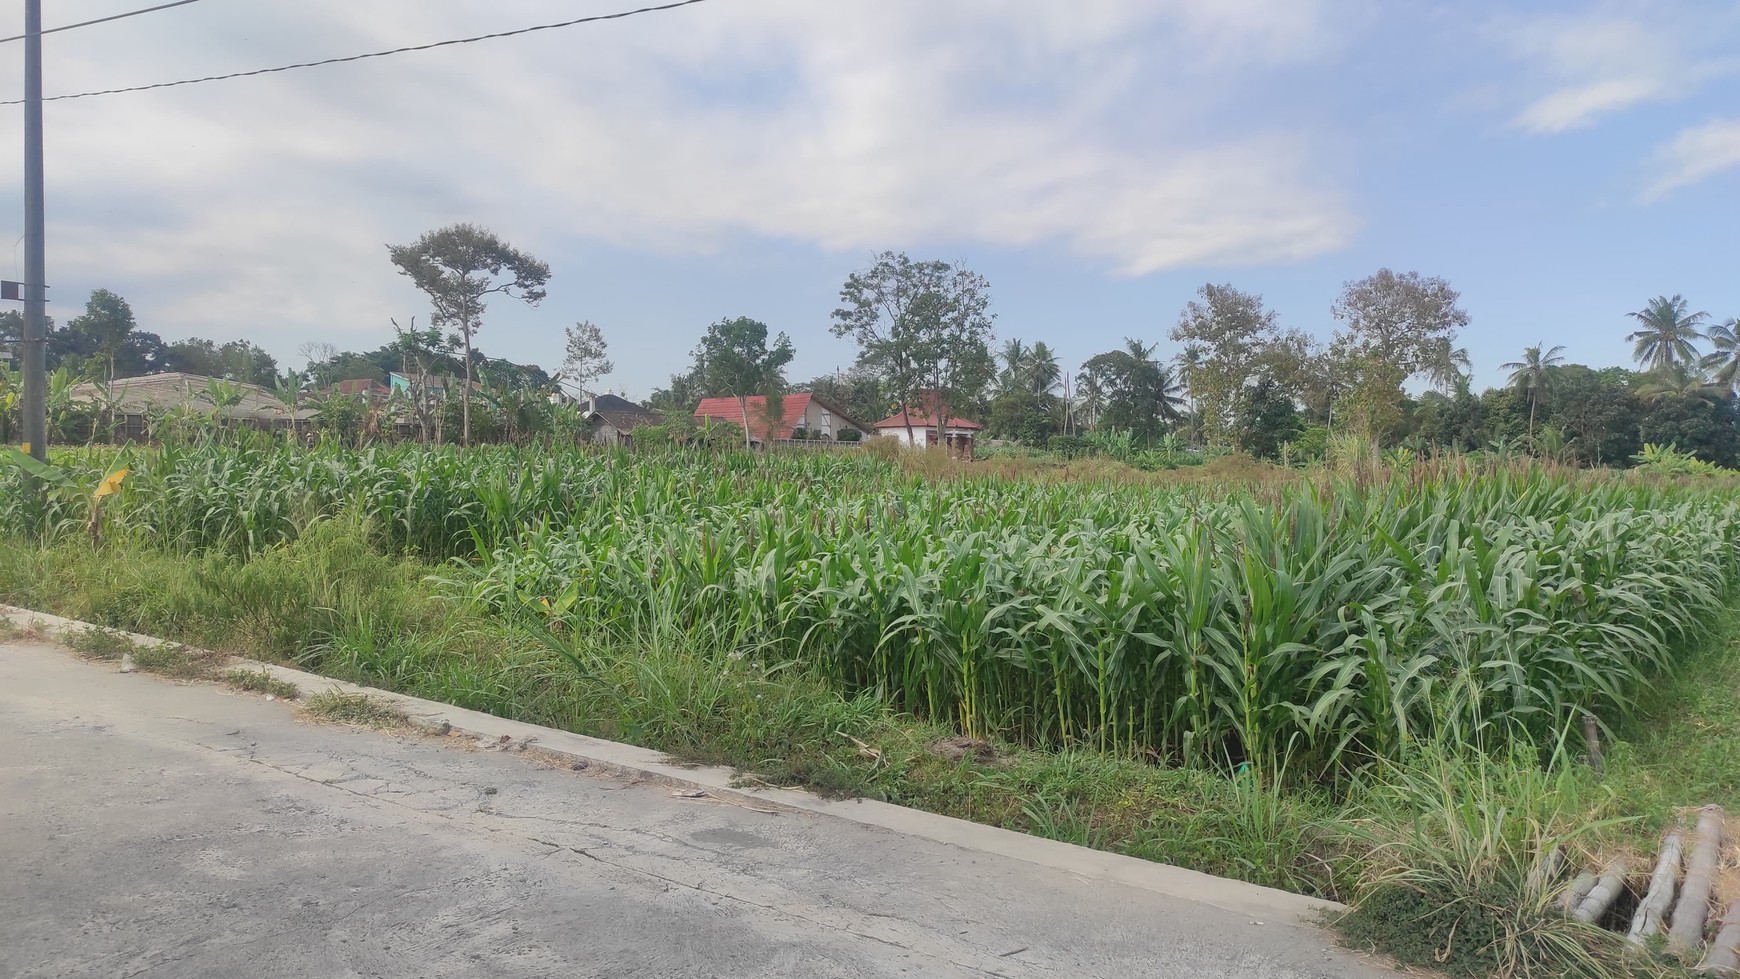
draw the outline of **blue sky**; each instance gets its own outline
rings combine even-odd
[[[826,332],[841,280],[884,248],[961,261],[991,279],[998,336],[1047,341],[1072,365],[1131,336],[1161,341],[1202,282],[1228,282],[1263,295],[1286,324],[1329,336],[1329,307],[1343,283],[1385,266],[1446,277],[1473,319],[1463,339],[1485,384],[1528,343],[1564,344],[1572,361],[1624,363],[1629,312],[1657,293],[1680,293],[1721,321],[1740,309],[1740,2],[1387,3],[1365,0],[714,0],[675,12],[353,65],[156,92],[52,103],[48,112],[51,313],[64,321],[98,285],[128,296],[146,330],[255,341],[293,367],[305,341],[370,348],[427,305],[390,267],[382,246],[456,220],[480,222],[553,265],[548,301],[535,310],[498,305],[478,340],[490,353],[556,368],[565,324],[588,318],[603,327],[618,371],[599,383],[641,397],[679,368],[709,321],[750,314],[793,336],[796,379],[850,365],[853,349]],[[46,39],[49,94],[208,74],[510,28],[629,6],[597,0],[299,0],[210,1]],[[0,161],[0,237],[21,232],[20,176],[15,155]],[[136,0],[52,0],[50,26],[132,8]],[[17,97],[22,48],[0,44],[0,98]],[[21,24],[21,1],[0,0],[0,24]],[[7,278],[22,256],[0,253]],[[22,119],[0,107],[0,130]]]

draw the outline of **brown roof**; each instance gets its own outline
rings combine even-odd
[[[874,424],[875,429],[903,429],[908,426],[907,413],[903,411],[895,415]],[[911,417],[910,426],[915,429],[934,429],[938,426],[935,412],[928,415]],[[950,418],[944,427],[971,430],[982,430],[984,426],[974,421],[958,418]]]
[[[743,411],[735,396],[704,398],[693,412],[697,420],[708,418],[749,427],[752,438],[765,441],[768,437],[768,427],[764,418],[766,398],[760,395],[747,397],[748,419],[743,418]],[[862,430],[865,426],[851,417],[832,402],[808,392],[785,394],[781,400],[782,418],[773,438],[789,440],[812,402],[825,408],[848,427]]]

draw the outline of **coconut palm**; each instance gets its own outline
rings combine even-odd
[[[1450,338],[1437,339],[1425,362],[1425,375],[1434,388],[1447,393],[1455,390],[1457,380],[1471,373],[1472,369],[1471,357],[1465,347],[1453,347]]]
[[[1562,352],[1565,348],[1561,345],[1543,351],[1544,344],[1536,344],[1525,349],[1523,359],[1501,365],[1502,369],[1512,371],[1507,381],[1530,400],[1528,436],[1533,439],[1536,411],[1540,402],[1548,393],[1563,361]]]
[[[1694,398],[1713,403],[1720,400],[1728,391],[1723,385],[1713,382],[1700,365],[1679,363],[1649,372],[1637,389],[1637,394],[1647,400],[1654,400],[1666,397]]]
[[[1680,364],[1692,364],[1698,360],[1697,341],[1703,337],[1699,326],[1708,316],[1707,312],[1688,312],[1688,303],[1679,294],[1669,298],[1661,295],[1649,301],[1645,309],[1627,314],[1639,322],[1643,328],[1628,335],[1626,339],[1634,342],[1634,359],[1649,371],[1671,368]]]
[[[1079,377],[1076,396],[1078,400],[1077,408],[1086,419],[1087,427],[1093,429],[1105,407],[1106,402],[1104,389],[1096,375],[1084,371]]]
[[[1711,327],[1706,334],[1715,349],[1703,359],[1703,367],[1710,372],[1716,381],[1729,391],[1740,390],[1740,318],[1731,318],[1725,322]]]
[[[1028,350],[1026,379],[1029,390],[1034,394],[1044,396],[1050,395],[1061,379],[1061,369],[1055,351],[1042,341],[1037,341]]]
[[[1033,352],[1021,340],[1012,338],[1005,342],[998,354],[998,359],[1002,361],[1002,367],[998,378],[1001,389],[1006,392],[1025,389]]]

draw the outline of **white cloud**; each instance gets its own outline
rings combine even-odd
[[[1658,174],[1645,190],[1644,200],[1655,200],[1675,190],[1698,182],[1723,171],[1740,167],[1740,118],[1718,119],[1701,126],[1683,130],[1654,153],[1654,164]]]
[[[1530,133],[1551,134],[1588,126],[1603,117],[1646,104],[1681,99],[1736,68],[1733,59],[1724,53],[1724,38],[1731,38],[1735,21],[1731,15],[1712,11],[1703,3],[1641,2],[1606,2],[1579,14],[1502,18],[1494,28],[1503,42],[1537,79],[1536,88],[1545,88],[1513,117],[1513,125]]]
[[[111,285],[160,315],[161,332],[283,336],[331,335],[344,328],[375,329],[406,310],[407,293],[380,246],[454,220],[475,220],[553,261],[577,238],[660,252],[707,252],[756,236],[836,249],[1063,246],[1116,272],[1136,275],[1185,265],[1295,261],[1342,247],[1357,226],[1332,165],[1336,134],[1312,132],[1249,94],[1274,72],[1333,59],[1348,35],[1336,0],[1098,0],[1088,5],[1029,0],[722,1],[629,20],[314,71],[49,105],[51,263],[58,281]],[[49,94],[368,50],[574,16],[567,0],[532,0],[504,7],[443,0],[311,0],[289,5],[196,5],[50,39]],[[15,77],[17,44],[0,49],[0,77]],[[15,173],[0,172],[0,190],[16,192]]]

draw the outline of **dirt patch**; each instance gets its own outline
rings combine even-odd
[[[926,749],[929,754],[954,763],[969,760],[977,764],[992,765],[1000,763],[1003,759],[994,746],[985,741],[963,736],[953,736],[933,742]]]

